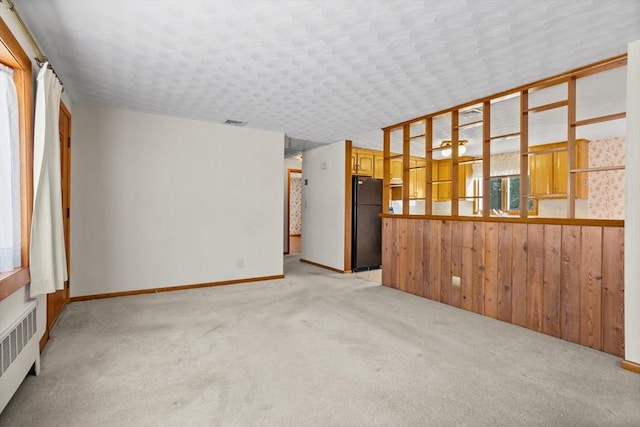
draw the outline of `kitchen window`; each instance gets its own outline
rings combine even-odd
[[[521,179],[519,175],[504,177],[490,179],[490,208],[492,215],[500,216],[509,215],[519,215],[520,211],[521,198],[520,189],[520,183]],[[529,215],[537,215],[537,204],[535,199],[527,198],[528,208]]]

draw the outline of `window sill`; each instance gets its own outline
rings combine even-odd
[[[30,272],[28,267],[21,267],[9,272],[0,273],[0,301],[6,298],[19,289],[27,285],[30,281]]]

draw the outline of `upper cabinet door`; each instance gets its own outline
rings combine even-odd
[[[369,153],[358,153],[358,175],[364,175],[373,176],[374,170],[374,158],[373,154]]]

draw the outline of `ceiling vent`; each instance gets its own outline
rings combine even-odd
[[[483,114],[482,113],[482,108],[472,108],[470,109],[459,112],[461,113],[459,114],[465,117],[472,117]]]
[[[228,119],[223,123],[225,124],[235,126],[243,126],[247,124],[247,122],[235,120],[229,119]]]

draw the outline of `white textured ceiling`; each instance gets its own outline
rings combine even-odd
[[[246,121],[250,127],[284,132],[293,139],[328,143],[351,138],[356,146],[380,147],[382,127],[472,100],[626,52],[628,42],[640,39],[640,0],[571,0],[557,1],[535,0],[436,0],[414,1],[343,0],[179,1],[151,0],[13,0],[60,76],[72,101],[221,123],[228,119]]]

